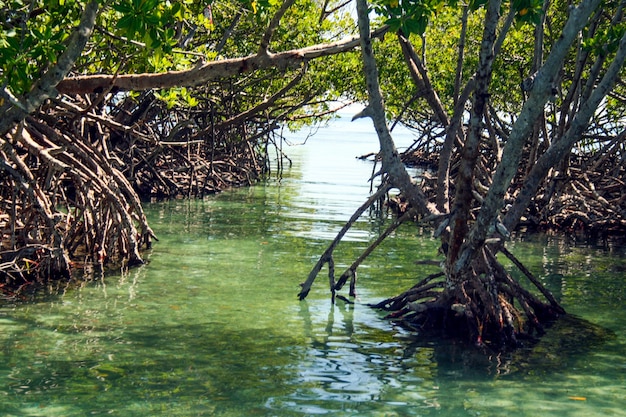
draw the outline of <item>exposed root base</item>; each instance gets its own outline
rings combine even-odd
[[[409,329],[427,333],[440,332],[447,337],[452,337],[479,346],[485,346],[497,352],[519,347],[526,341],[531,341],[544,334],[546,325],[566,313],[553,297],[530,272],[520,264],[518,265],[538,291],[544,296],[547,302],[541,300],[509,275],[489,252],[484,248],[484,257],[478,257],[470,271],[458,277],[453,281],[445,278],[443,273],[430,275],[410,289],[399,295],[376,304],[371,307],[389,311],[388,318]],[[520,263],[511,254],[505,251],[506,255],[516,263]],[[451,282],[455,284],[446,288]]]
[[[515,329],[489,321],[480,321],[474,313],[464,312],[459,313],[455,311],[456,304],[452,304],[447,308],[442,305],[434,306],[423,312],[416,312],[404,310],[389,314],[387,317],[403,328],[414,331],[427,338],[441,338],[457,340],[481,348],[486,348],[491,351],[504,351],[534,345],[545,332],[545,330],[560,314],[548,309],[542,318],[542,325],[538,326]]]

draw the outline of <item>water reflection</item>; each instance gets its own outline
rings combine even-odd
[[[421,349],[420,353],[413,352],[408,356],[404,353],[405,343],[387,330],[383,331],[367,327],[359,318],[360,310],[367,308],[361,305],[346,304],[340,301],[334,306],[329,306],[326,322],[316,323],[317,312],[312,313],[310,304],[306,301],[301,303],[299,314],[303,323],[308,343],[303,349],[297,379],[292,383],[298,389],[285,398],[272,398],[267,405],[273,410],[290,409],[306,415],[317,414],[348,415],[393,415],[395,409],[406,415],[409,406],[414,410],[439,406],[436,398],[437,388],[433,384],[434,365],[430,359],[432,349]],[[419,362],[419,369],[413,366]]]
[[[600,326],[565,325],[552,331],[534,348],[491,358],[455,344],[404,332],[365,305],[395,295],[432,271],[431,266],[415,265],[415,260],[434,259],[438,243],[412,225],[403,225],[360,267],[357,304],[330,304],[326,281],[320,276],[306,301],[297,301],[298,286],[345,220],[367,198],[370,166],[354,159],[353,146],[372,150],[372,140],[353,129],[346,145],[336,144],[338,135],[309,143],[293,166],[303,168],[287,174],[282,181],[226,192],[204,201],[176,201],[148,206],[147,213],[160,240],[154,247],[149,264],[122,275],[117,274],[28,303],[0,306],[0,408],[5,416],[59,416],[112,415],[135,416],[304,416],[322,414],[337,416],[508,416],[512,417],[621,415],[626,391],[626,312],[623,308],[625,249],[571,246],[554,239],[510,242],[512,252],[555,292],[567,310]],[[336,270],[346,268],[385,224],[386,220],[375,213],[362,218],[336,252]]]

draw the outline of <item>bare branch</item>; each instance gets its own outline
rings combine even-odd
[[[589,17],[599,4],[601,0],[583,0],[577,7],[572,7],[567,21],[562,31],[562,35],[556,42],[541,68],[532,78],[529,98],[525,103],[515,123],[503,150],[502,162],[498,166],[489,190],[463,250],[464,252],[455,266],[456,270],[460,270],[467,265],[473,251],[483,242],[503,203],[503,198],[518,167],[524,143],[534,125],[535,120],[543,113],[544,105],[552,94],[552,85],[559,72],[565,57],[569,52],[571,45],[587,22]]]
[[[516,227],[523,212],[538,188],[541,181],[547,174],[550,168],[563,158],[566,153],[570,151],[573,145],[582,138],[582,134],[600,103],[606,96],[615,83],[620,71],[626,60],[626,34],[621,39],[618,49],[614,58],[601,81],[593,91],[588,99],[581,106],[568,129],[560,140],[553,143],[550,147],[537,161],[530,171],[522,188],[513,206],[508,212],[503,223],[509,231]]]
[[[107,74],[99,75],[85,75],[65,79],[57,85],[58,92],[62,94],[87,94],[105,90],[112,87],[124,91],[138,91],[161,88],[188,87],[204,84],[210,81],[231,76],[252,72],[256,70],[276,67],[279,68],[296,67],[305,62],[321,57],[338,54],[352,49],[358,46],[360,41],[356,35],[336,42],[311,46],[268,55],[252,55],[241,58],[235,58],[212,61],[198,67],[180,71],[171,71],[163,73],[123,74],[116,76]],[[372,37],[381,37],[389,28],[384,26],[372,33]]]
[[[280,20],[284,15],[289,8],[295,3],[295,0],[285,0],[280,8],[273,17],[268,26],[264,34],[259,46],[258,55],[267,55],[270,42],[274,32],[280,24]]]
[[[365,211],[366,210],[386,193],[391,187],[387,184],[383,184],[379,189],[366,200],[355,212],[339,232],[333,241],[322,255],[310,273],[306,281],[301,284],[302,289],[298,295],[299,299],[302,300],[307,296],[314,281],[324,264],[330,261],[334,250],[345,234]]]
[[[357,7],[361,45],[361,52],[369,99],[369,104],[360,116],[367,116],[372,119],[379,139],[384,171],[389,175],[392,184],[402,190],[412,205],[417,208],[420,215],[427,215],[437,212],[436,208],[428,201],[422,189],[413,183],[401,160],[390,133],[386,121],[383,100],[378,78],[378,71],[372,48],[367,2],[363,0],[357,0]]]

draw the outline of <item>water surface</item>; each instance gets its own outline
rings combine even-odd
[[[393,326],[364,304],[395,295],[435,269],[414,264],[416,260],[436,259],[437,242],[413,225],[402,226],[359,270],[358,299],[356,305],[330,304],[325,268],[305,301],[297,301],[298,287],[341,226],[368,196],[371,165],[354,157],[377,149],[367,121],[353,125],[342,119],[307,140],[306,145],[285,148],[295,164],[283,177],[248,189],[232,190],[202,201],[174,201],[150,205],[147,210],[159,241],[147,256],[149,263],[126,274],[109,274],[97,281],[28,303],[4,305],[0,308],[0,409],[5,416],[76,416],[99,415],[140,416],[503,416],[626,416],[626,313],[623,308],[626,267],[626,248],[618,245],[573,244],[562,238],[539,236],[511,242],[510,249],[548,285],[569,312],[596,325],[582,328],[561,323],[535,348],[497,357],[478,356],[445,341],[426,341]],[[374,211],[360,220],[336,251],[336,270],[341,273],[389,221]],[[304,134],[291,135],[291,143],[303,142]]]

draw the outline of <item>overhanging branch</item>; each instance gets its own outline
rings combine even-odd
[[[271,54],[256,54],[241,58],[235,58],[212,61],[198,67],[186,70],[161,73],[124,74],[118,75],[105,74],[91,75],[84,75],[65,79],[56,86],[59,93],[66,94],[83,94],[94,93],[112,88],[124,91],[138,91],[154,89],[197,86],[213,80],[269,68],[283,68],[296,67],[305,62],[321,57],[339,54],[353,49],[359,45],[359,36],[354,36],[332,43],[322,44]],[[371,33],[371,37],[380,37],[389,29],[386,25]]]

